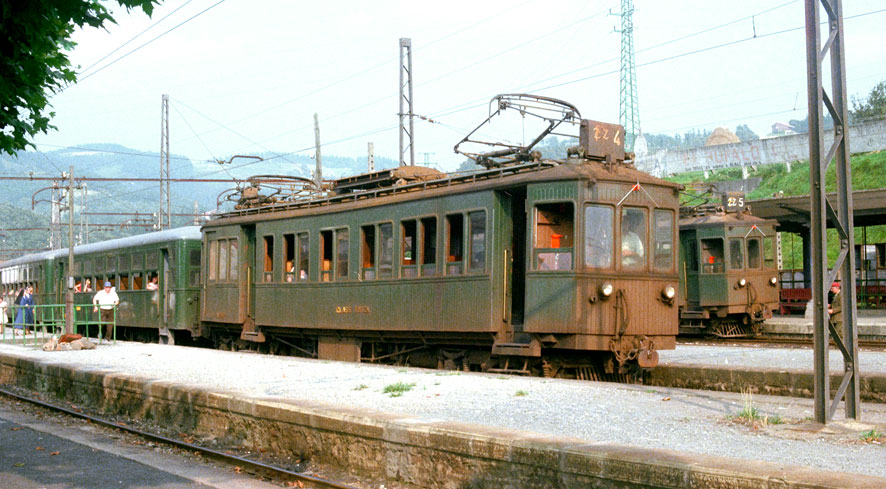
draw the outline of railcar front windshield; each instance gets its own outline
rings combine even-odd
[[[646,267],[648,254],[647,227],[647,213],[646,209],[640,208],[623,208],[621,215],[621,264],[623,269],[642,269]]]

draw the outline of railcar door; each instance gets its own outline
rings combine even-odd
[[[525,281],[526,201],[526,188],[518,188],[497,192],[497,212],[494,221],[495,237],[494,242],[501,243],[493,246],[498,250],[499,257],[495,260],[501,260],[502,288],[498,295],[501,299],[501,321],[516,335],[522,333],[524,318]]]

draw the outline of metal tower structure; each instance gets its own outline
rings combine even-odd
[[[169,98],[168,94],[162,94],[161,119],[160,171],[161,203],[157,226],[159,230],[171,228],[170,178],[169,130]]]
[[[399,166],[406,166],[406,152],[408,146],[409,156],[409,165],[414,167],[415,161],[414,147],[413,98],[412,57],[411,38],[401,38],[399,42],[400,48],[400,102],[399,107],[400,135],[400,155]],[[408,130],[406,129],[405,122],[406,117],[408,117]],[[408,112],[404,112],[404,108],[408,108]],[[408,137],[408,143],[403,140]]]
[[[315,147],[315,163],[314,182],[317,189],[322,188],[322,164],[321,147],[320,132],[318,114],[314,112]]]
[[[50,222],[49,249],[58,249],[62,247],[61,232],[61,190],[58,181],[54,181],[51,190],[50,205],[51,209]]]
[[[860,419],[860,397],[859,390],[855,264],[852,191],[850,158],[842,7],[841,0],[805,0],[808,112],[809,129],[812,265],[814,376],[814,418],[817,423],[825,423],[833,417],[842,399],[847,418]],[[827,310],[827,290],[837,277],[842,279],[841,299],[843,331],[837,331],[835,324],[830,322]],[[832,400],[830,399],[829,340],[833,340],[844,360],[843,378]],[[836,162],[837,211],[826,198],[825,173],[832,159]],[[840,245],[838,254],[832,268],[828,268],[827,251],[827,226],[829,222],[837,231]],[[823,121],[825,109],[834,120],[834,139],[825,147]],[[827,15],[827,40],[822,47],[819,3],[823,5]],[[823,63],[827,60],[830,66],[831,91],[830,96],[824,89]]]
[[[634,141],[641,132],[638,104],[637,86],[633,34],[633,0],[621,0],[621,19],[621,55],[620,78],[620,111],[619,122],[625,129],[625,149],[634,150]]]

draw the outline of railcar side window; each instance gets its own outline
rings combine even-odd
[[[641,208],[623,208],[621,215],[621,264],[622,268],[642,269],[646,267],[647,263],[647,217],[646,210]]]
[[[309,236],[308,232],[298,233],[298,272],[297,279],[300,281],[307,281],[309,278],[310,267],[309,269]]]
[[[362,278],[365,280],[374,280],[376,277],[376,256],[375,225],[361,226],[361,258]]]
[[[348,275],[349,255],[349,230],[346,228],[336,230],[336,259],[335,274],[337,279],[346,279],[350,276]]]
[[[132,272],[132,290],[143,290],[144,288],[143,278],[141,272]]]
[[[214,240],[209,242],[209,254],[208,259],[209,275],[208,279],[211,281],[215,281],[217,278],[218,250],[219,241]]]
[[[462,214],[446,215],[445,229],[446,237],[445,235],[446,245],[445,251],[446,263],[446,269],[445,273],[448,275],[460,275],[463,271],[463,267],[464,219]]]
[[[220,240],[219,249],[219,282],[227,282],[228,260],[228,250],[227,241],[223,240]]]
[[[273,282],[274,260],[274,236],[264,236],[263,240],[264,246],[263,282]]]
[[[283,234],[284,258],[284,281],[289,282],[293,282],[295,279],[295,234]]]
[[[422,250],[420,262],[421,264],[421,276],[431,276],[436,275],[437,230],[437,221],[436,217],[429,217],[420,219],[422,238]]]
[[[131,266],[131,254],[121,254],[119,257],[120,270],[123,271],[129,270]],[[74,271],[75,273],[78,265],[75,260],[74,266],[75,270]]]
[[[538,204],[535,209],[535,265],[537,270],[572,270],[573,253],[574,219],[573,203],[569,202],[560,203]]]
[[[747,246],[748,268],[755,269],[759,269],[761,265],[761,261],[760,238],[749,238],[747,241]]]
[[[698,272],[698,252],[697,243],[693,232],[692,238],[684,241],[686,246],[684,251],[685,255],[686,268],[690,272]]]
[[[597,268],[611,268],[613,251],[613,208],[608,206],[590,205],[585,207],[585,248],[584,259],[586,267]]]
[[[775,268],[775,254],[774,239],[771,237],[765,237],[763,242],[764,244],[763,252],[764,258],[764,264],[766,268]]]
[[[417,276],[416,263],[417,225],[415,220],[409,220],[401,222],[401,276],[404,278],[413,278]]]
[[[469,270],[472,272],[481,272],[485,271],[486,255],[486,216],[485,211],[476,211],[468,214],[470,229],[470,257]]]
[[[674,244],[673,225],[673,215],[672,211],[662,209],[658,209],[653,212],[654,253],[653,257],[654,269],[658,271],[670,271],[673,267]]]
[[[239,262],[238,241],[237,239],[233,239],[229,241],[230,247],[229,257],[230,263],[230,268],[229,277],[231,281],[237,281],[238,279]]]
[[[326,282],[330,282],[332,278],[333,242],[333,232],[330,230],[320,232],[320,271],[321,281]]]
[[[146,253],[146,268],[151,269],[159,269],[159,253],[155,251],[151,251]]]
[[[379,233],[379,244],[380,250],[378,264],[378,274],[379,278],[393,278],[393,251],[394,247],[393,228],[393,223],[384,223],[379,225],[378,229]]]
[[[192,249],[189,253],[189,266],[194,267],[198,267],[201,265],[200,260],[200,249]],[[135,268],[139,269],[143,268],[143,255],[139,254],[133,254],[133,263]],[[142,260],[138,262],[137,258]]]
[[[122,291],[127,290],[129,290],[129,275],[124,273],[125,274],[120,274],[119,279],[118,290]]]
[[[744,242],[743,238],[730,238],[729,241],[730,263],[730,269],[740,269],[744,268],[744,258],[743,254]]]
[[[702,255],[702,269],[703,273],[720,273],[724,272],[724,247],[722,238],[701,239]]]

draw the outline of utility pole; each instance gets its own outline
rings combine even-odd
[[[823,424],[833,418],[840,401],[844,401],[846,418],[860,419],[860,403],[858,361],[856,294],[853,206],[850,158],[842,7],[841,0],[805,0],[805,10],[809,139],[812,261],[814,380],[814,421]],[[843,331],[839,333],[829,319],[827,308],[827,290],[838,277],[842,279],[841,299]],[[829,340],[833,340],[844,359],[843,379],[831,401],[830,397]],[[825,175],[832,158],[836,162],[837,211],[826,198]],[[828,221],[836,229],[839,239],[839,251],[832,268],[828,267],[827,248],[827,229]],[[823,120],[826,109],[834,121],[834,139],[825,147]],[[824,5],[827,16],[827,41],[822,49],[819,3]],[[831,94],[826,93],[822,84],[824,80],[823,65],[827,57],[830,65]]]
[[[407,144],[409,151],[409,166],[414,166],[415,162],[414,148],[413,101],[412,53],[410,38],[401,38],[399,42],[400,48],[400,103],[399,107],[400,137],[399,143],[400,149],[400,155],[399,166],[406,166],[406,158],[405,156]],[[405,125],[405,119],[408,115],[408,131]],[[408,112],[404,112],[404,105],[408,106]],[[408,144],[403,140],[408,137]]]
[[[620,116],[619,121],[625,130],[625,150],[633,150],[634,142],[641,133],[638,103],[636,71],[633,35],[633,0],[621,0],[621,30],[621,55],[620,78]]]
[[[314,115],[315,141],[315,166],[314,183],[318,190],[322,188],[322,158],[321,153],[320,132],[318,115],[316,112]]]
[[[66,282],[67,288],[65,295],[65,334],[74,334],[74,238],[74,178],[73,174],[74,168],[72,164],[69,170],[67,192],[67,207],[69,216],[68,235],[68,262]]]
[[[168,229],[171,225],[170,182],[170,166],[169,143],[169,98],[168,94],[162,94],[161,119],[161,134],[160,167],[161,201],[160,212],[158,216],[158,230]]]
[[[368,172],[375,172],[374,153],[374,142],[368,142]]]

